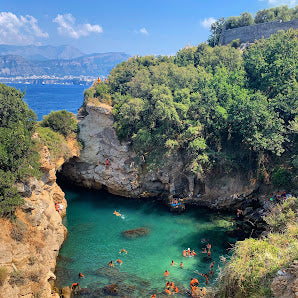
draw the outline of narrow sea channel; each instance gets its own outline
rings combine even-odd
[[[201,286],[205,286],[205,278],[194,273],[195,269],[202,273],[208,273],[210,264],[214,261],[215,276],[210,280],[212,286],[221,265],[220,256],[227,256],[229,249],[236,239],[229,237],[228,231],[234,228],[234,222],[232,217],[226,215],[214,213],[206,209],[189,209],[181,215],[170,214],[166,207],[155,201],[134,200],[112,195],[103,191],[90,191],[83,189],[74,189],[65,186],[61,188],[65,193],[68,204],[67,215],[64,219],[64,223],[70,233],[61,250],[57,262],[56,272],[57,278],[56,285],[61,288],[78,281],[81,287],[93,290],[112,284],[117,284],[124,295],[131,297],[151,297],[152,293],[161,294],[165,288],[166,280],[174,281],[183,295],[189,286],[190,278],[197,277]],[[149,228],[149,234],[138,238],[128,239],[122,235],[122,231],[143,227]],[[195,257],[182,257],[182,251],[187,248],[194,249],[197,254]],[[211,243],[211,259],[200,251],[205,248],[207,243]],[[119,258],[124,262],[121,266],[117,265],[111,270],[108,265],[111,260],[115,262]],[[171,273],[168,279],[164,277],[165,269]],[[84,279],[78,279],[79,271],[85,275]],[[122,217],[112,214],[115,210],[121,213]],[[128,254],[120,254],[119,251],[124,248]],[[181,261],[184,265],[183,269],[178,267]],[[172,259],[177,266],[170,266]]]

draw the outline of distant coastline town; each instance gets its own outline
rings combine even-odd
[[[92,84],[93,81],[97,79],[97,77],[91,76],[75,76],[69,75],[61,77],[60,77],[53,75],[43,75],[39,76],[35,75],[30,75],[32,76],[26,76],[4,77],[0,77],[0,82],[3,83],[10,83],[29,84],[44,85],[48,84],[67,85],[88,85]],[[100,76],[101,80],[104,77]]]

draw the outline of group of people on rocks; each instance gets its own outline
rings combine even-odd
[[[272,197],[267,200],[273,203],[274,202],[280,203],[284,200],[285,200],[290,197],[291,197],[291,194],[287,194],[285,190],[282,191],[284,192],[282,192],[278,190],[279,191],[275,194],[276,195],[272,194]]]

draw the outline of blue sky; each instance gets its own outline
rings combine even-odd
[[[253,14],[261,9],[287,4],[292,7],[298,4],[298,0],[191,0],[151,0],[143,1],[129,0],[125,1],[121,0],[94,1],[90,0],[50,0],[46,2],[38,0],[0,0],[0,44],[11,44],[22,45],[29,44],[52,45],[62,45],[67,44],[75,46],[86,53],[120,51],[131,55],[166,54],[173,54],[188,44],[194,45],[207,40],[209,33],[208,25],[215,19],[222,17],[236,16],[246,11]]]

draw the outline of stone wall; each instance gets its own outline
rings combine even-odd
[[[262,38],[262,37],[267,38],[280,30],[288,30],[291,28],[298,29],[298,19],[290,21],[284,22],[277,21],[258,24],[237,28],[227,30],[223,30],[218,44],[225,45],[230,43],[236,39],[240,39],[241,43],[249,42],[253,42]]]

